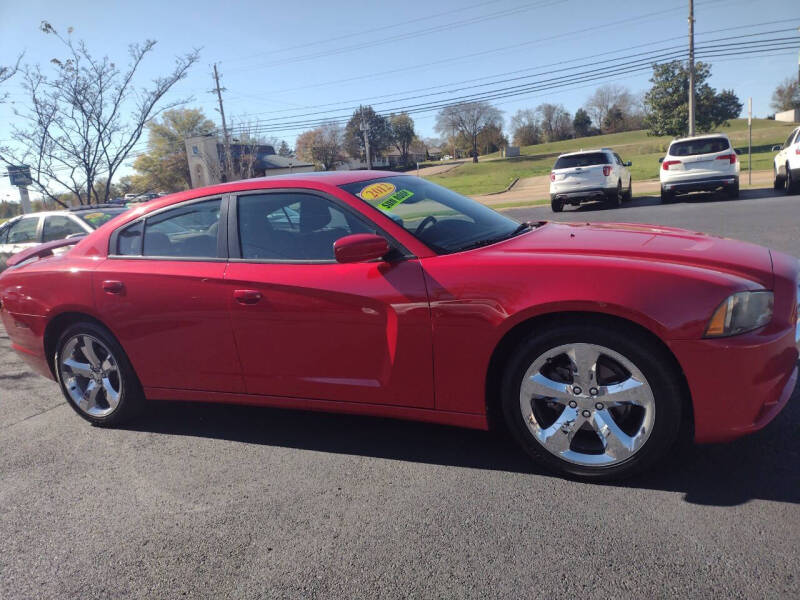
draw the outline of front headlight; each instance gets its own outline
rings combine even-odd
[[[722,303],[715,311],[709,323],[705,333],[705,337],[723,337],[735,335],[756,329],[765,325],[770,321],[773,311],[773,293],[769,291],[747,291],[733,294]]]

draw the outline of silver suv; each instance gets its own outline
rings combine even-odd
[[[551,207],[554,212],[561,212],[566,204],[577,206],[584,202],[602,199],[614,207],[620,206],[623,200],[632,198],[632,180],[629,168],[632,162],[623,162],[619,155],[608,148],[569,153],[559,156],[550,175],[550,187]]]

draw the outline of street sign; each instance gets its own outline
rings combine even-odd
[[[26,165],[19,166],[8,166],[7,168],[11,186],[27,186],[32,184],[30,169],[30,167]]]

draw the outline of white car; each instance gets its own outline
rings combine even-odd
[[[562,154],[556,161],[550,176],[550,187],[551,207],[554,212],[561,212],[566,204],[577,206],[584,202],[596,200],[603,200],[616,207],[620,206],[623,200],[632,198],[632,179],[629,169],[631,162],[623,162],[619,155],[608,148]]]
[[[0,225],[0,270],[5,266],[5,262],[11,255],[38,244],[78,235],[86,235],[114,217],[126,211],[125,207],[101,205],[103,206],[84,206],[69,210],[37,212],[16,217]]]
[[[780,150],[774,159],[774,189],[784,188],[788,194],[797,193],[800,189],[800,127],[797,127],[789,136],[783,146],[773,147],[773,150]]]
[[[740,165],[737,154],[728,137],[722,134],[712,134],[699,136],[675,139],[671,143],[664,158],[660,159],[661,167],[659,171],[660,177],[662,202],[669,202],[678,194],[700,191],[715,191],[723,188],[730,198],[737,198],[739,194],[739,181]]]

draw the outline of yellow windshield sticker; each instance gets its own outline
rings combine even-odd
[[[101,218],[105,216],[104,213],[98,212],[93,212],[95,213],[90,213],[86,215],[84,215],[84,218],[91,221],[93,219]]]
[[[414,195],[413,192],[406,190],[400,190],[377,205],[377,208],[385,211],[389,211],[391,210]]]
[[[379,182],[368,185],[358,194],[361,198],[367,201],[377,200],[385,197],[395,192],[396,188],[394,184],[387,182]]]

